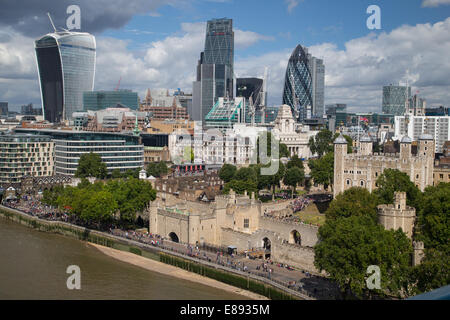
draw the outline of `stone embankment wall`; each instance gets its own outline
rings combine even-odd
[[[90,242],[120,250],[134,253],[144,257],[159,261],[161,253],[168,255],[176,256],[183,259],[188,260],[227,272],[236,276],[246,279],[252,279],[262,283],[266,286],[270,286],[277,290],[281,290],[289,295],[298,299],[309,300],[314,299],[299,292],[287,288],[275,282],[265,278],[235,270],[229,270],[221,266],[210,263],[161,248],[152,246],[131,240],[67,223],[58,221],[49,221],[30,216],[20,211],[0,205],[0,216],[29,227],[42,231],[60,234],[81,240]]]

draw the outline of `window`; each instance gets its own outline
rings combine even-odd
[[[346,181],[347,185],[350,185],[350,180],[348,178]]]
[[[249,228],[249,219],[244,219],[244,228]]]

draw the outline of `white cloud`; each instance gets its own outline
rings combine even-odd
[[[422,5],[422,7],[437,7],[441,5],[450,5],[450,0],[423,0]]]
[[[372,34],[345,42],[344,48],[338,48],[334,43],[323,43],[309,47],[310,51],[315,57],[323,58],[326,68],[326,103],[346,102],[351,110],[368,111],[379,111],[381,107],[382,86],[405,80],[406,69],[410,72],[413,91],[420,90],[420,94],[427,99],[429,105],[438,104],[450,105],[450,60],[447,55],[450,50],[450,18],[434,24],[421,24],[414,26],[402,26],[389,33]],[[174,89],[178,88],[191,93],[197,62],[204,45],[205,23],[183,23],[178,33],[166,37],[162,40],[148,43],[143,51],[130,51],[127,41],[111,38],[97,37],[97,50],[96,89],[114,89],[122,76],[121,88],[128,88],[139,92],[140,98],[144,97],[146,88],[163,88]],[[32,101],[39,105],[40,100],[33,44],[33,39],[25,37],[9,29],[0,29],[0,100],[6,100],[19,105]],[[251,31],[235,30],[235,43],[237,51],[235,62],[235,72],[238,77],[255,76],[263,76],[265,66],[269,67],[268,89],[270,105],[280,105],[286,66],[293,48],[288,48],[263,54],[239,58],[239,50],[257,41],[270,40],[270,38]]]
[[[285,0],[285,2],[287,5],[287,9],[290,14],[296,6],[297,7],[299,3],[299,0]]]

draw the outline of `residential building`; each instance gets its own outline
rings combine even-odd
[[[93,152],[99,154],[107,167],[108,173],[110,173],[115,169],[125,172],[129,169],[143,168],[144,164],[144,145],[141,144],[140,137],[132,134],[127,134],[103,132],[93,132],[70,130],[44,129],[34,129],[16,128],[15,131],[22,134],[26,133],[43,135],[49,137],[54,143],[54,150],[55,154],[54,161],[55,168],[54,173],[58,175],[65,175],[74,176],[78,166],[78,162],[82,154]]]
[[[152,90],[148,89],[145,100],[141,104],[140,111],[151,113],[150,116],[152,120],[180,119],[184,119],[188,120],[189,116],[187,113],[187,109],[181,105],[180,100],[177,96],[170,96],[168,90]]]
[[[49,137],[45,136],[26,134],[8,134],[6,135],[0,135],[0,185],[2,186],[19,184],[24,176],[31,176],[36,177],[49,176],[53,175],[54,169],[54,144]]]
[[[100,132],[131,132],[135,130],[137,124],[137,129],[142,130],[146,128],[148,122],[147,113],[145,112],[141,112],[127,108],[119,104],[115,107],[108,108],[101,110],[82,112],[75,112],[72,117],[74,120],[74,128],[77,130]]]
[[[450,116],[430,116],[407,114],[409,115],[396,116],[394,122],[395,130],[394,139],[400,140],[405,136],[411,137],[413,140],[417,140],[422,134],[430,134],[435,140],[435,153],[443,153],[443,149],[444,143],[450,139]]]
[[[93,90],[94,86],[96,47],[95,39],[93,35],[86,33],[64,31],[60,32],[50,33],[35,41],[35,50],[39,76],[41,96],[44,118],[48,121],[54,123],[62,122],[69,119],[74,112],[83,111],[83,92]]]
[[[91,91],[83,92],[83,111],[87,111],[89,110],[93,111],[100,110],[112,107],[120,104],[129,108],[133,110],[139,110],[139,102],[138,93],[130,90],[120,89],[121,90],[109,91]]]
[[[144,164],[146,167],[149,163],[160,162],[162,161],[166,162],[170,161],[170,153],[167,146],[163,147],[155,147],[147,146],[149,147],[144,147]]]
[[[192,135],[194,134],[194,121],[186,120],[179,120],[172,119],[174,120],[151,120],[145,131],[146,133],[155,134],[170,134],[176,131],[183,131],[187,132]]]

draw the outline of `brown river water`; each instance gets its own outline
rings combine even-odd
[[[0,217],[0,299],[109,299],[182,300],[230,300],[247,299],[242,296],[192,282],[155,273],[114,259],[105,255],[94,248],[80,241],[59,235],[41,232],[23,226]],[[66,283],[70,274],[65,273],[69,265],[76,265],[80,267],[81,273],[81,290],[68,290]]]

